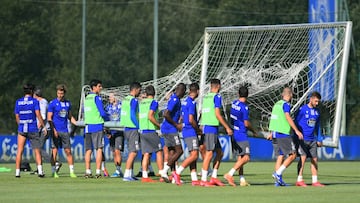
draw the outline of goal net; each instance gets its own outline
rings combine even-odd
[[[203,36],[183,63],[181,64],[169,75],[158,79],[141,83],[144,87],[150,84],[155,85],[157,92],[156,98],[160,104],[160,108],[165,108],[168,94],[172,92],[178,83],[182,82],[188,84],[195,82],[200,82],[199,110],[201,107],[202,96],[208,92],[210,79],[217,78],[221,80],[222,84],[221,94],[223,98],[225,113],[232,101],[236,99],[239,85],[247,85],[249,89],[249,95],[248,99],[251,121],[254,127],[261,131],[263,136],[267,134],[270,115],[273,106],[281,97],[281,92],[284,87],[288,86],[292,88],[294,92],[292,103],[292,115],[302,105],[307,103],[309,94],[313,91],[321,92],[322,98],[320,107],[321,113],[321,124],[322,134],[328,138],[324,140],[324,146],[337,147],[341,129],[345,125],[341,121],[345,99],[346,78],[352,22],[338,22],[336,23],[301,24],[255,26],[223,27],[214,27],[206,28]],[[119,87],[104,88],[101,95],[106,103],[109,92],[113,92],[120,100],[129,93],[128,85]],[[82,95],[82,100],[89,91],[89,87],[85,86]],[[79,119],[83,121],[83,115],[80,107]]]
[[[292,115],[302,105],[307,103],[309,94],[313,91],[318,91],[322,94],[321,115],[321,123],[322,133],[328,137],[323,144],[333,147],[337,147],[341,128],[341,118],[345,95],[346,77],[351,29],[351,22],[338,23],[306,24],[235,27],[217,27],[205,29],[204,48],[204,56],[201,74],[201,85],[203,92],[207,92],[210,87],[206,85],[211,78],[219,78],[222,82],[222,92],[224,104],[230,104],[237,97],[236,93],[240,85],[249,85],[249,96],[248,101],[252,122],[259,130],[267,132],[272,108],[275,103],[281,99],[281,92],[284,87],[288,86],[292,88],[294,92],[292,103]]]

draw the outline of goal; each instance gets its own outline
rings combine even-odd
[[[225,106],[229,104],[237,97],[236,93],[240,85],[246,85],[250,88],[248,101],[252,122],[258,129],[264,132],[263,136],[267,135],[269,120],[273,106],[281,97],[281,92],[284,87],[289,86],[295,91],[292,102],[292,116],[299,107],[307,102],[309,94],[313,91],[319,91],[323,98],[320,106],[322,134],[326,136],[323,144],[330,147],[338,147],[339,137],[341,133],[342,117],[342,112],[345,99],[346,78],[352,22],[338,22],[336,23],[302,24],[234,27],[213,27],[205,29],[204,50],[200,83],[202,95],[210,89],[207,84],[210,78],[219,78],[222,82],[222,93]]]
[[[155,86],[157,91],[156,98],[159,102],[161,109],[165,108],[168,94],[172,92],[178,83],[182,82],[186,84],[193,82],[200,82],[199,111],[201,107],[202,96],[208,92],[210,79],[217,78],[221,80],[222,84],[221,94],[223,98],[225,112],[233,100],[237,98],[237,92],[240,85],[246,85],[250,88],[248,102],[250,110],[250,115],[253,126],[262,132],[263,136],[266,136],[272,108],[276,101],[281,99],[281,92],[284,87],[289,86],[294,90],[292,105],[292,115],[303,104],[307,103],[308,96],[313,91],[318,91],[322,94],[321,111],[321,124],[322,132],[326,137],[323,145],[337,148],[342,127],[344,129],[346,123],[342,122],[342,111],[345,104],[345,91],[352,22],[337,22],[335,23],[300,24],[253,26],[211,27],[205,28],[205,33],[185,60],[170,74],[156,80],[147,81],[142,83],[143,87],[151,84]],[[118,87],[104,88],[101,94],[106,104],[109,92],[121,99],[129,93],[128,85]],[[89,91],[89,87],[85,86],[82,92],[81,107],[84,98]],[[82,107],[79,111],[79,120],[83,121]],[[108,127],[118,127],[113,123],[107,123]]]

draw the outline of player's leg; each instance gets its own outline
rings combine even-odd
[[[318,181],[318,161],[317,157],[315,157],[311,159],[311,165],[312,181],[312,186],[318,187],[322,187],[326,186],[322,184]]]
[[[149,162],[151,157],[151,153],[144,153],[143,156],[144,154],[142,162],[142,177],[141,182],[145,182],[149,183],[152,182],[156,182],[156,181],[151,179],[150,177],[149,179],[148,170]]]
[[[160,182],[167,182],[167,183],[169,182],[169,178],[167,174],[167,173],[164,172],[164,167],[163,163],[164,165],[163,156],[163,152],[161,148],[161,144],[160,143],[160,148],[156,153],[156,161],[158,169],[158,173],[161,177],[160,178]]]
[[[173,134],[163,134],[165,142],[165,145],[163,149],[164,151],[164,167],[163,172],[167,174],[168,170],[171,168],[174,163],[172,161],[171,163],[171,158],[174,156],[175,152],[175,140]],[[167,153],[167,157],[166,155]]]
[[[76,178],[76,176],[74,172],[74,163],[73,156],[71,151],[70,134],[68,133],[60,133],[62,144],[63,147],[66,155],[67,157],[68,166],[69,166],[70,177],[75,178]]]
[[[163,169],[163,154],[162,150],[160,150],[156,152],[156,161],[159,172],[160,175],[162,173],[160,173]]]
[[[274,168],[275,168],[275,171],[279,169],[282,164],[284,160],[284,155],[280,155],[278,156],[277,156]]]
[[[91,157],[93,144],[91,136],[91,133],[86,133],[84,138],[85,156],[84,160],[85,162],[85,178],[92,178],[91,163]]]
[[[305,163],[307,157],[308,151],[307,145],[305,144],[304,140],[299,140],[296,135],[294,138],[295,147],[299,158],[297,165],[297,180],[295,184],[297,186],[301,187],[305,187],[307,186],[303,179],[303,174]]]
[[[106,178],[107,176],[108,178],[109,174],[108,171],[106,167],[106,161],[104,152],[102,149],[102,155],[101,166],[101,170]]]
[[[217,172],[220,166],[223,155],[223,151],[222,151],[221,147],[216,147],[215,151],[216,153],[216,154],[213,160],[213,166],[212,177],[217,178]]]
[[[38,171],[38,175],[39,177],[43,177],[44,176],[42,168],[42,163],[41,152],[40,148],[33,148],[33,153],[34,151],[37,167]]]
[[[279,149],[278,143],[276,138],[272,138],[273,152],[276,159],[274,167],[274,171],[276,171],[279,169],[282,164],[284,160],[284,155],[280,148]],[[274,184],[276,187],[281,186],[278,182],[276,178],[274,177],[275,173],[274,175],[275,172],[271,175],[275,178],[275,182]],[[279,175],[279,177],[282,181],[282,175]]]
[[[126,167],[124,176],[123,180],[126,181],[131,181],[138,180],[133,177],[133,164],[136,157],[137,153],[140,148],[139,143],[139,135],[137,130],[131,130],[125,132],[125,139],[129,140],[128,141],[128,158],[126,162]]]
[[[164,160],[163,166],[167,165],[168,162],[169,152],[168,148],[165,144],[163,147],[163,162]]]
[[[291,152],[293,153],[290,153],[286,159],[285,159],[283,163],[277,171],[278,172],[280,172],[277,174],[282,174],[286,168],[288,168],[291,164],[296,158],[297,154],[296,156],[296,152]]]
[[[318,166],[317,149],[317,145],[316,141],[312,141],[314,142],[309,143],[309,152],[311,159],[311,164],[312,182],[312,186],[318,187],[322,187],[326,186],[322,184],[318,181]]]
[[[40,177],[44,177],[43,169],[42,165],[41,148],[42,147],[41,144],[40,137],[39,133],[30,133],[28,134],[31,145],[32,148],[35,155],[35,159],[37,166],[38,172],[38,176]]]
[[[142,168],[142,182],[148,182],[145,180],[148,180],[149,176],[148,178],[148,173],[149,157],[150,159],[149,153],[143,153],[143,156],[141,164]]]
[[[101,147],[97,147],[96,149],[95,147],[96,153],[96,172],[95,176],[96,178],[100,178],[101,176],[101,167],[103,160],[103,148]]]
[[[142,154],[142,159],[141,163],[142,173],[141,172],[142,177],[141,182],[147,183],[152,182],[156,182],[150,178],[149,179],[149,174],[148,172],[151,155],[152,152],[155,151],[154,146],[154,144],[156,148],[156,143],[155,143],[153,138],[153,134],[149,133],[145,133],[140,135],[140,143]]]
[[[201,184],[204,185],[207,181],[208,170],[210,165],[211,160],[213,156],[213,150],[215,150],[215,141],[214,134],[205,134],[204,137],[204,143],[206,150],[205,155],[203,161],[201,175]]]
[[[203,134],[198,136],[199,142],[199,152],[202,160],[204,160],[204,159],[206,152],[206,147],[204,143],[204,137],[205,135]],[[208,176],[211,176],[212,171],[211,167],[209,167],[208,172]],[[201,175],[201,172],[199,172],[198,175]]]
[[[124,149],[124,136],[123,132],[119,132],[120,136],[117,136],[115,139],[115,151],[114,151],[116,159],[115,168],[116,166],[116,171],[119,173],[120,177],[123,177],[123,173],[121,168],[122,162],[122,153]]]
[[[165,146],[164,147],[162,146],[160,138],[157,133],[154,133],[153,136],[154,142],[153,140],[154,146],[154,147],[156,154],[156,161],[158,169],[158,173],[161,177],[160,178],[160,182],[164,182],[169,183],[169,178],[167,174],[164,170],[164,162],[163,149]]]
[[[204,159],[206,152],[206,148],[204,142],[204,135],[202,134],[203,135],[199,135],[199,152],[201,156],[202,159]]]
[[[312,158],[311,161],[311,170],[312,176],[317,176],[318,174],[318,162],[317,158]]]
[[[235,185],[233,178],[232,178],[237,170],[239,170],[240,184],[242,186],[248,186],[249,184],[245,181],[244,172],[244,165],[250,161],[250,156],[248,155],[249,154],[239,155],[233,167],[230,169],[228,173],[224,175],[224,177],[228,182],[230,185],[235,186],[234,183]]]
[[[58,176],[56,168],[57,157],[59,145],[60,139],[59,134],[56,138],[53,134],[51,141],[51,157],[50,162],[51,166],[52,174],[53,177],[58,178]]]
[[[67,157],[68,166],[69,166],[70,177],[75,178],[76,178],[76,174],[74,172],[74,163],[73,156],[71,150],[71,148],[64,148],[65,153]]]
[[[188,147],[190,153],[189,155],[176,170],[177,171],[173,172],[173,176],[177,185],[181,185],[181,180],[180,176],[181,174],[184,170],[187,167],[195,161],[197,160],[198,156],[198,147],[199,149],[198,142],[198,138],[196,137],[188,137],[187,139],[186,137],[184,141]]]
[[[123,177],[122,171],[121,168],[121,163],[122,159],[121,155],[121,151],[123,148],[123,135],[117,132],[118,133],[113,134],[110,136],[108,136],[109,140],[110,150],[112,151],[113,155],[113,159],[115,168],[115,172],[110,176],[113,177]]]
[[[239,170],[239,176],[240,182],[240,186],[244,187],[245,186],[250,186],[250,184],[245,180],[244,173],[244,166],[242,165]]]
[[[113,177],[123,177],[123,175],[121,167],[122,159],[121,155],[121,151],[119,149],[115,149],[114,151],[113,149],[114,164],[116,169],[112,176]]]
[[[200,184],[201,186],[210,187],[215,185],[207,181],[208,172],[211,160],[213,155],[213,151],[209,150],[206,150],[205,155],[203,161],[201,172],[201,179]]]
[[[129,163],[129,156],[131,156],[132,155],[130,151],[129,152],[130,148],[129,142],[130,140],[130,131],[125,131],[124,134],[124,138],[125,142],[129,143],[127,144],[128,156],[127,161],[125,163],[125,170],[123,180],[126,181],[129,179],[129,181],[133,180],[131,178],[131,171],[132,163],[129,164],[128,161]]]
[[[190,170],[190,174],[192,182],[192,186],[200,186],[200,181],[198,180],[197,173],[197,159],[195,159],[189,166]]]
[[[175,165],[177,161],[183,153],[183,151],[179,135],[177,134],[179,133],[175,133],[170,135],[174,136],[173,137],[174,141],[174,152],[170,157],[169,155],[168,165],[171,166],[171,170],[174,172],[176,169]]]
[[[276,138],[272,138],[272,143],[273,147],[274,155],[276,158],[275,164],[274,167],[274,171],[278,170],[282,164],[284,160],[284,156],[282,155],[284,155],[280,149],[278,145],[277,140]]]
[[[103,152],[104,142],[104,136],[103,131],[98,131],[100,132],[92,133],[92,139],[94,146],[95,151],[96,149],[96,159],[95,157],[96,163],[96,173],[95,178],[101,178],[101,174],[102,164],[105,163],[105,156]],[[104,176],[106,170],[106,175],[108,175],[106,169],[104,164],[103,166]]]
[[[164,169],[166,172],[170,169],[171,170],[175,167],[174,164],[174,162],[171,162],[171,158],[174,157],[175,151],[175,147],[173,146],[167,146],[168,154],[167,162],[165,166],[164,164]]]
[[[237,186],[236,185],[233,179],[233,176],[237,170],[239,170],[240,184],[240,186],[249,186],[249,183],[247,183],[244,177],[244,175],[243,166],[250,161],[250,149],[249,142],[247,141],[241,141],[243,142],[239,142],[233,143],[237,146],[235,149],[235,155],[237,156],[237,160],[233,167],[230,169],[228,173],[224,175],[224,177],[228,182],[230,185],[235,186]]]
[[[142,177],[142,164],[140,164],[139,170],[137,174],[136,173],[135,177]],[[144,154],[141,155],[141,159],[140,163],[142,163],[144,158]],[[142,143],[141,141],[140,143]]]
[[[283,138],[277,138],[277,140],[279,148],[283,154],[287,154],[288,156],[283,162],[279,168],[273,174],[274,179],[276,180],[278,184],[282,186],[286,186],[286,184],[282,179],[282,175],[286,168],[290,166],[290,165],[295,159],[297,155],[296,151],[295,146],[291,137],[287,137]]]
[[[155,176],[154,170],[152,166],[151,161],[152,153],[150,153],[150,157],[148,167],[148,172],[149,170],[148,176]]]
[[[284,138],[278,138],[278,142],[280,150],[285,154],[288,154],[288,157],[284,160],[282,164],[277,171],[277,172],[280,176],[286,168],[290,166],[292,162],[296,159],[297,154],[291,137],[288,137]]]
[[[221,186],[225,186],[225,184],[220,181],[217,176],[218,170],[220,166],[221,161],[223,156],[223,152],[217,135],[215,135],[215,149],[216,155],[213,162],[213,170],[211,176],[210,183],[213,183],[214,185]]]
[[[16,166],[15,177],[20,177],[20,171],[22,158],[24,147],[26,140],[26,139],[25,135],[19,134],[18,133],[17,140],[17,147],[16,162]]]
[[[206,150],[204,159],[203,160],[202,170],[205,171],[206,171],[206,176],[204,177],[207,177],[207,172],[209,168],[211,160],[213,155],[213,151],[207,150]],[[202,178],[202,180],[206,181],[208,179],[206,178]],[[202,174],[203,176],[203,173]]]
[[[296,186],[306,187],[306,185],[303,179],[303,173],[306,160],[306,155],[301,155],[299,160],[298,162],[297,169],[298,175],[297,179]]]
[[[176,170],[176,164],[178,160],[181,156],[183,154],[183,150],[181,145],[177,145],[175,146],[174,147],[174,152],[172,156],[170,158],[168,162],[168,165],[171,165],[171,170],[174,171]]]
[[[44,135],[44,133],[42,130],[40,133],[40,145],[42,146],[41,149],[41,153],[42,159],[47,161],[50,162],[51,158],[47,151],[45,149],[45,145],[46,141],[49,137],[49,135]],[[49,134],[49,131],[48,132]]]
[[[198,158],[198,154],[199,154],[198,150],[193,150],[191,151],[190,151],[189,155],[182,163],[178,168],[176,171],[177,174],[181,174],[184,170],[187,167],[194,163]]]
[[[242,159],[242,163],[240,165],[239,172],[240,186],[250,186],[250,185],[246,180],[244,174],[244,165],[248,163],[250,161],[250,157],[249,154],[245,154],[241,159]]]

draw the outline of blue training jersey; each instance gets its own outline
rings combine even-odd
[[[182,108],[181,106],[182,111],[183,123],[183,127],[182,132],[183,138],[194,137],[198,136],[195,130],[189,121],[189,116],[192,115],[193,115],[195,121],[197,122],[197,116],[196,103],[194,100],[194,99],[189,96],[188,96],[184,102],[182,102]]]
[[[319,131],[320,112],[319,109],[315,108],[311,108],[306,104],[302,106],[301,106],[296,116],[295,123],[299,129],[303,134],[305,142],[306,141],[316,141],[316,138],[315,133]]]
[[[110,121],[120,121],[121,107],[121,102],[117,102],[116,104],[111,104],[111,103],[107,105],[105,109],[108,115]]]
[[[118,121],[118,122],[120,121],[121,109],[122,105],[119,101],[114,104],[108,104],[105,108],[105,110],[108,115],[109,120],[112,121]],[[114,130],[110,130],[111,134],[114,134],[118,131]]]
[[[29,133],[38,132],[39,130],[37,126],[36,114],[35,111],[40,109],[39,105],[39,101],[34,98],[30,96],[26,96],[21,98],[16,101],[15,106],[14,113],[18,115],[19,115],[19,117],[18,132],[25,133]]]
[[[206,134],[218,134],[218,126],[212,126],[204,125],[203,129],[203,133]],[[214,98],[214,108],[218,108],[221,109],[222,107],[222,98],[220,94],[216,94]]]
[[[231,124],[233,125],[234,133],[234,138],[236,142],[240,142],[243,141],[248,140],[247,135],[247,129],[244,122],[248,120],[249,120],[249,112],[247,104],[238,100],[234,100],[236,101],[233,101],[230,112]]]
[[[181,112],[181,101],[175,93],[173,94],[172,94],[167,104],[167,109],[170,113],[171,118],[176,122],[178,122],[180,118]],[[164,120],[161,126],[161,131],[163,134],[176,133],[178,132],[177,128],[170,123],[164,118]]]
[[[69,132],[68,129],[68,123],[69,115],[69,111],[71,111],[71,105],[70,101],[66,100],[62,101],[58,100],[58,98],[54,98],[50,103],[47,111],[53,113],[52,122],[53,120],[54,128],[59,132]]]
[[[291,108],[290,103],[285,101],[283,105],[283,109],[284,113],[289,113],[290,115],[290,112]],[[273,135],[274,138],[284,138],[289,136],[290,135],[282,134],[284,133],[274,132]]]

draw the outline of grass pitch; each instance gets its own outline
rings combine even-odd
[[[181,186],[177,186],[173,184],[159,183],[124,182],[119,178],[83,179],[84,163],[76,163],[75,168],[78,178],[70,178],[68,175],[68,168],[66,162],[62,167],[59,174],[61,178],[55,179],[49,176],[51,170],[48,162],[44,165],[47,176],[41,179],[34,175],[22,172],[21,178],[15,178],[14,164],[6,164],[0,163],[0,167],[12,168],[12,172],[0,172],[0,202],[72,202],[84,202],[88,203],[93,202],[150,202],[159,203],[164,202],[179,203],[204,202],[208,203],[215,202],[219,203],[228,202],[257,202],[261,203],[298,202],[322,202],[326,203],[333,202],[347,203],[360,201],[360,162],[319,162],[319,180],[327,186],[323,188],[310,187],[311,177],[309,163],[306,163],[304,176],[305,182],[310,185],[305,188],[301,188],[294,186],[296,179],[296,163],[294,163],[283,173],[283,178],[285,182],[292,185],[288,187],[274,187],[274,181],[271,176],[274,166],[274,162],[251,162],[245,165],[245,174],[246,180],[252,185],[248,187],[231,187],[231,186],[208,188],[196,186],[191,186],[188,168],[182,176],[182,178],[186,183]],[[233,166],[233,162],[223,162],[220,168],[219,178],[225,182],[222,176],[225,173]],[[115,169],[110,162],[106,164],[110,173]],[[135,172],[139,167],[139,163],[135,163]],[[238,185],[239,181],[238,176],[234,176]],[[199,163],[197,168],[201,168],[201,163]],[[31,166],[35,168],[34,162]]]

